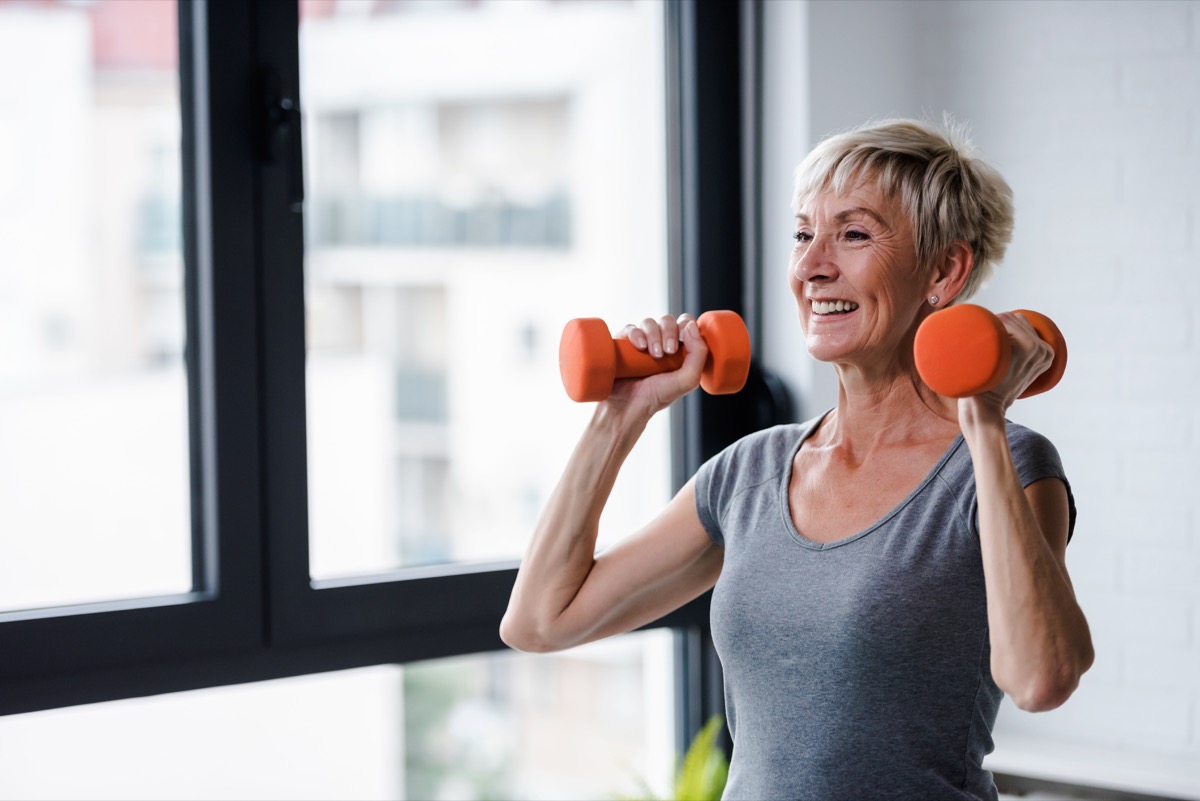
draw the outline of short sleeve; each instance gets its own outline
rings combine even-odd
[[[1056,478],[1062,481],[1067,491],[1069,515],[1068,542],[1073,535],[1077,516],[1077,511],[1072,489],[1068,479],[1058,450],[1048,438],[1037,432],[1019,425],[1010,423],[1008,427],[1008,439],[1019,479],[1023,487],[1027,487],[1035,482],[1045,478]]]
[[[720,521],[723,506],[722,499],[729,497],[726,488],[732,484],[735,471],[730,465],[737,460],[734,453],[735,446],[730,446],[725,449],[704,463],[696,473],[694,485],[697,512],[700,520],[710,538],[715,544],[724,547],[725,543]]]

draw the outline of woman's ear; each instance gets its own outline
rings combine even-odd
[[[930,294],[938,296],[941,301],[938,305],[943,306],[954,300],[963,290],[974,264],[973,250],[967,242],[957,239],[948,246],[940,260],[936,263],[932,277],[932,288]]]

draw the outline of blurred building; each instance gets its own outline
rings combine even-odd
[[[657,2],[351,2],[301,2],[301,60],[307,202],[304,210],[312,575],[315,579],[376,574],[404,567],[517,559],[589,409],[568,402],[558,380],[557,341],[563,324],[573,316],[600,316],[618,323],[666,311],[662,7]],[[0,523],[10,533],[0,546],[0,610],[187,591],[191,578],[181,203],[181,128],[175,2],[6,2],[0,3],[0,69],[38,79],[0,83],[0,449]],[[219,797],[227,785],[243,796],[587,798],[631,788],[635,776],[663,785],[673,762],[671,634],[659,632],[555,657],[478,656],[408,668],[380,668],[274,688],[236,688],[62,712],[81,747],[34,748],[46,718],[0,720],[12,792],[47,786],[44,777],[66,758],[90,784],[127,798],[162,791],[171,764],[214,745],[233,716],[252,721],[241,750],[221,750],[224,778],[195,778],[190,787]],[[606,531],[630,531],[660,507],[670,489],[665,426],[658,425],[630,461],[605,520]],[[157,737],[164,726],[182,748],[161,752],[141,782],[82,743]],[[331,709],[342,733],[288,725],[296,706]],[[289,750],[359,767],[327,775],[270,754]],[[390,732],[380,731],[379,708],[391,710]],[[249,731],[270,732],[271,753]],[[69,796],[72,776],[62,775],[57,788]]]
[[[307,162],[306,257],[310,366],[314,575],[335,575],[415,564],[514,557],[520,550],[580,424],[579,409],[544,401],[561,397],[556,365],[558,336],[567,318],[587,315],[628,321],[666,309],[660,4],[650,3],[496,3],[305,5],[301,52]],[[350,407],[363,416],[387,415],[390,434],[372,463],[390,462],[373,488],[391,499],[332,491],[354,455],[338,451]],[[625,481],[646,503],[630,503],[618,526],[633,525],[666,494],[664,436]],[[369,386],[385,386],[387,409],[370,407],[345,371],[354,363]],[[340,557],[322,543],[335,526]],[[348,529],[359,531],[360,548],[346,549]],[[340,377],[327,383],[329,398],[319,378],[325,370]]]

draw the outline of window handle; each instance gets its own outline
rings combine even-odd
[[[270,165],[284,163],[288,171],[288,201],[290,209],[296,213],[302,210],[304,197],[303,158],[301,130],[301,113],[297,101],[283,92],[281,78],[274,68],[264,68],[261,74],[262,100],[262,122],[260,148],[260,156],[263,163]]]

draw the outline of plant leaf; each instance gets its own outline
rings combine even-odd
[[[715,714],[704,726],[692,741],[677,773],[675,785],[675,801],[720,801],[728,775],[728,761],[723,750],[716,743],[723,724],[723,717]]]

